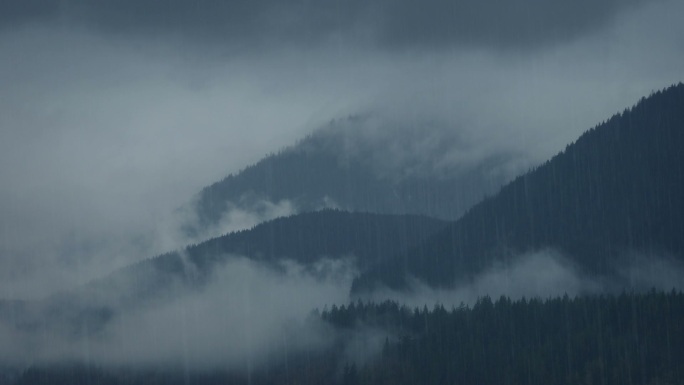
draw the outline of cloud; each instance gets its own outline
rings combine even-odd
[[[304,140],[300,141],[296,147],[303,151],[328,153],[336,156],[341,164],[355,162],[373,171],[378,177],[393,180],[412,178],[456,179],[470,173],[478,175],[477,179],[490,181],[491,186],[497,187],[521,173],[532,164],[529,156],[518,149],[489,141],[479,137],[477,125],[462,125],[459,118],[436,113],[432,116],[414,116],[396,111],[387,111],[380,108],[376,112],[336,120],[314,132]]]
[[[155,295],[142,301],[142,305],[128,302],[142,299],[125,295],[126,300],[112,300],[154,280],[155,276],[146,276],[144,280],[128,279],[119,280],[102,292],[87,291],[68,300],[68,307],[56,299],[43,305],[2,303],[0,309],[0,366],[6,369],[66,364],[116,371],[125,368],[130,373],[162,372],[251,374],[262,372],[302,355],[338,352],[337,373],[350,363],[364,365],[380,356],[385,339],[392,341],[397,337],[392,331],[357,323],[351,328],[334,329],[311,312],[316,308],[321,309],[350,302],[349,289],[356,271],[352,260],[322,260],[313,266],[303,266],[287,260],[275,268],[244,258],[233,256],[222,266],[214,271],[206,285],[190,287],[179,280]],[[434,290],[416,281],[412,293],[375,292],[371,299],[381,301],[389,298],[409,307],[431,306],[437,303],[447,306],[471,305],[485,295],[497,298],[502,295],[512,298],[548,298],[565,295],[594,294],[619,290],[617,284],[625,282],[585,276],[560,254],[552,250],[543,250],[521,256],[509,264],[496,265],[470,281],[450,290]],[[669,291],[668,282],[682,287],[684,268],[666,259],[640,256],[622,269],[632,288],[645,291],[652,283],[665,282],[658,287]]]
[[[278,218],[297,214],[297,208],[292,202],[286,199],[275,202],[264,199],[245,199],[238,202],[227,202],[226,207],[218,221],[200,225],[200,220],[194,200],[170,213],[166,219],[161,221],[156,228],[153,239],[159,244],[155,248],[159,250],[176,250],[191,244],[195,244],[230,233],[250,229],[263,222]]]
[[[207,74],[193,75],[186,62],[172,53],[146,44],[140,49],[124,43],[74,32],[39,29],[13,31],[0,37],[0,48],[9,54],[0,58],[2,78],[0,129],[0,175],[4,181],[0,187],[0,297],[36,297],[83,282],[127,264],[168,250],[169,242],[157,238],[173,210],[184,205],[203,187],[300,137],[307,128],[303,123],[311,117],[309,97],[305,92],[289,93],[288,101],[264,90],[271,81],[252,82],[260,76],[243,63],[235,62],[219,71],[209,69]],[[251,222],[241,225],[233,222],[233,228],[251,226]]]
[[[632,252],[625,256],[625,261],[616,261],[613,268],[617,273],[617,280],[611,284],[617,288],[613,290],[619,290],[626,287],[633,290],[642,291],[653,289],[664,291],[676,290],[680,291],[684,289],[684,266],[681,261],[668,255],[665,256],[656,254]]]
[[[341,342],[340,364],[347,362],[365,363],[377,357],[386,338],[393,338],[390,332],[358,324],[352,329],[334,330],[312,314],[312,310],[348,303],[351,283],[357,272],[353,260],[321,260],[310,267],[284,260],[279,266],[270,266],[244,258],[232,256],[221,266],[213,271],[205,284],[193,286],[179,278],[167,284],[163,289],[143,298],[138,295],[156,281],[169,278],[150,273],[142,277],[125,275],[96,290],[83,291],[72,297],[54,297],[48,301],[19,303],[3,302],[0,308],[0,365],[46,365],[58,363],[86,363],[105,368],[180,368],[191,371],[222,370],[245,372],[261,369],[282,361],[284,356],[322,351]],[[665,258],[637,255],[630,262],[621,265],[616,278],[586,276],[561,254],[549,249],[522,255],[506,264],[497,264],[481,274],[448,290],[435,290],[415,280],[411,291],[402,293],[379,290],[364,298],[379,302],[389,298],[409,307],[431,306],[438,303],[447,306],[473,305],[480,297],[544,298],[636,290],[681,288],[684,277],[682,265]]]
[[[552,249],[543,249],[514,257],[506,263],[498,262],[470,280],[456,283],[453,288],[443,289],[435,289],[415,278],[411,279],[409,289],[404,292],[399,292],[381,287],[369,293],[362,294],[360,299],[368,299],[378,303],[387,299],[412,307],[441,304],[447,307],[457,307],[462,304],[472,305],[480,298],[487,296],[496,299],[503,296],[516,300],[523,298],[536,298],[547,299],[567,295],[571,297],[596,294],[618,294],[624,291],[633,291],[642,292],[653,289],[664,291],[681,290],[684,286],[684,266],[679,262],[667,256],[649,255],[634,252],[626,255],[616,261],[610,273],[605,275],[586,274],[569,258]]]
[[[515,258],[509,263],[498,263],[488,269],[467,282],[458,282],[452,289],[434,289],[418,280],[414,279],[411,284],[411,288],[404,294],[383,288],[369,294],[371,299],[378,302],[387,298],[412,307],[430,306],[436,304],[457,307],[461,304],[472,305],[480,298],[487,296],[494,298],[505,296],[512,299],[529,298],[550,298],[566,295],[572,296],[601,292],[603,288],[602,284],[591,278],[585,276],[567,259],[557,252],[549,249],[521,255]]]
[[[13,327],[27,323],[19,313],[0,324],[0,341],[5,342],[0,349],[0,362],[13,364],[43,364],[72,362],[89,363],[106,367],[126,366],[140,368],[172,366],[192,370],[226,369],[240,371],[259,368],[281,358],[285,354],[322,349],[335,339],[320,319],[309,316],[313,309],[347,301],[354,269],[350,263],[323,261],[309,269],[291,262],[276,269],[239,257],[233,257],[213,273],[209,282],[200,288],[190,288],[179,283],[157,294],[142,307],[134,304],[111,302],[106,292],[94,297],[84,296],[79,303],[72,304],[73,317],[60,318],[37,314],[42,332],[22,331]],[[114,304],[111,317],[101,325],[100,320],[87,317],[87,310]],[[134,282],[121,280],[124,287],[108,286],[109,295],[116,297],[123,291],[133,290]]]
[[[344,302],[347,298],[350,280],[344,273],[323,277],[310,275],[302,267],[291,264],[281,273],[244,259],[233,259],[215,274],[210,285],[199,293],[190,295],[152,309],[146,309],[137,314],[125,315],[111,326],[93,357],[108,363],[136,365],[167,363],[175,364],[184,363],[194,368],[220,368],[245,369],[250,366],[256,367],[279,355],[304,349],[322,348],[329,341],[322,326],[307,317],[314,308],[337,302]]]
[[[450,47],[482,47],[494,49],[536,49],[567,42],[605,28],[622,12],[648,2],[641,0],[562,1],[528,0],[514,2],[494,0],[487,1],[469,0],[448,1],[440,0],[380,0],[366,1],[256,0],[222,1],[218,0],[176,1],[162,5],[155,0],[124,0],[113,2],[95,2],[84,0],[67,0],[56,3],[48,0],[12,0],[3,2],[0,8],[0,23],[6,27],[18,24],[47,22],[77,24],[114,34],[164,36],[226,46],[234,50],[248,50],[265,45],[271,47],[277,44],[292,46],[320,45],[332,42],[341,42],[383,49],[427,49]]]

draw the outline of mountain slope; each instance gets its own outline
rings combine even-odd
[[[405,267],[383,266],[356,282],[355,289],[361,289],[380,279],[391,286],[403,286],[405,275],[413,275],[434,286],[451,286],[457,279],[470,277],[497,262],[507,263],[521,253],[547,248],[554,248],[567,255],[586,271],[598,274],[609,274],[631,255],[660,256],[684,260],[684,109],[684,87],[681,83],[642,99],[635,107],[615,116],[585,133],[574,143],[542,165],[509,183],[496,195],[474,206],[463,217],[423,243],[409,253]]]
[[[386,260],[393,264],[421,241],[436,233],[447,224],[442,221],[422,216],[404,215],[400,216],[363,213],[350,213],[337,210],[324,210],[319,212],[307,213],[272,220],[258,225],[251,229],[232,233],[177,251],[164,254],[129,266],[68,293],[56,296],[47,301],[53,309],[66,309],[66,313],[75,313],[73,302],[86,304],[90,313],[110,315],[117,310],[146,306],[150,303],[183,295],[186,291],[200,289],[212,278],[215,271],[232,258],[243,257],[275,270],[283,270],[286,263],[294,262],[312,274],[336,273],[325,270],[318,272],[319,264],[331,261],[351,263],[349,267],[364,272]]]
[[[353,261],[354,268],[364,272],[385,258],[397,258],[446,225],[443,221],[421,216],[404,215],[400,216],[363,213],[350,213],[337,210],[324,210],[319,212],[301,214],[269,221],[248,230],[232,233],[177,251],[151,258],[119,270],[105,277],[68,292],[57,294],[40,301],[0,301],[0,327],[7,326],[30,332],[43,328],[56,328],[60,333],[65,330],[78,334],[87,326],[91,332],[97,332],[108,322],[125,312],[154,306],[203,288],[214,276],[215,271],[232,258],[243,257],[275,270],[284,269],[286,261],[293,262],[313,274],[324,275],[335,271],[320,271],[319,263],[329,261]]]
[[[232,209],[258,211],[263,208],[262,202],[290,202],[298,212],[327,208],[395,214],[420,214],[445,219],[455,219],[487,194],[492,193],[512,177],[517,166],[511,166],[518,156],[501,151],[472,160],[457,162],[450,159],[467,145],[458,142],[456,129],[443,129],[428,139],[432,131],[402,130],[385,126],[370,138],[364,118],[350,118],[341,122],[334,122],[310,135],[296,144],[202,190],[198,196],[193,209],[197,214],[198,223],[188,223],[185,228],[191,233],[219,224],[222,218]],[[422,139],[428,144],[417,143]],[[473,158],[469,155],[462,158]]]
[[[213,261],[228,254],[243,255],[257,260],[275,263],[284,260],[290,260],[306,265],[315,263],[323,257],[336,258],[355,257],[360,269],[365,270],[380,260],[404,253],[420,241],[435,233],[447,224],[443,221],[423,216],[409,215],[391,215],[364,213],[352,213],[336,210],[324,210],[317,212],[305,213],[285,218],[276,219],[259,225],[250,230],[229,234],[186,249],[188,257],[199,267],[204,269]]]

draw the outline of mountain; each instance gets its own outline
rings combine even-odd
[[[434,286],[449,287],[459,280],[471,277],[498,262],[507,264],[523,253],[550,248],[560,251],[580,266],[583,271],[594,274],[610,274],[634,256],[646,258],[661,257],[684,261],[684,112],[684,85],[680,83],[641,100],[634,107],[616,115],[588,131],[547,162],[510,182],[495,195],[472,207],[464,216],[409,252],[406,264],[399,266],[387,264],[360,278],[355,285],[355,290],[366,288],[379,281],[394,287],[403,287],[407,276],[412,275]]]
[[[192,209],[198,215],[196,223],[186,223],[185,228],[191,235],[209,227],[218,225],[230,210],[264,211],[264,203],[290,202],[297,212],[317,210],[324,208],[339,208],[344,210],[393,214],[419,214],[445,219],[455,219],[487,194],[492,193],[518,171],[511,164],[516,156],[502,151],[470,162],[449,160],[466,145],[454,137],[457,130],[417,129],[399,129],[392,127],[373,130],[367,118],[353,117],[321,128],[291,147],[269,156],[237,173],[207,187],[199,193]]]

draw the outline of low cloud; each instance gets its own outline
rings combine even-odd
[[[285,199],[275,202],[264,199],[242,200],[238,202],[225,202],[226,207],[217,221],[209,223],[202,223],[194,202],[187,204],[171,213],[166,220],[160,222],[156,229],[156,234],[154,238],[159,244],[154,248],[160,250],[176,250],[191,244],[198,244],[209,239],[217,237],[233,232],[250,229],[263,222],[281,217],[285,217],[297,214],[296,206],[289,200]]]
[[[439,113],[414,115],[380,108],[375,112],[334,120],[298,143],[297,148],[306,151],[320,151],[337,156],[341,164],[349,162],[357,162],[374,171],[378,177],[394,180],[413,178],[455,179],[471,173],[485,180],[490,180],[492,185],[497,187],[516,176],[531,165],[533,161],[525,152],[482,138],[478,125],[468,125],[461,121],[466,115],[448,117]]]
[[[633,290],[642,291],[653,289],[665,291],[676,290],[684,290],[684,264],[672,256],[667,255],[639,252],[632,252],[625,256],[625,261],[616,262],[613,268],[617,273],[618,280],[612,284],[619,290],[625,287],[629,288]]]
[[[130,307],[126,310],[113,309],[113,317],[100,326],[97,320],[82,317],[85,309],[74,309],[77,322],[71,325],[51,325],[55,320],[48,317],[41,321],[47,324],[33,332],[19,331],[17,325],[27,324],[18,313],[16,317],[7,317],[0,325],[0,361],[7,363],[40,364],[79,362],[104,366],[153,367],[160,366],[183,367],[190,370],[225,369],[238,371],[256,369],[279,359],[284,355],[306,350],[315,351],[329,345],[334,337],[320,320],[310,316],[312,309],[348,302],[348,293],[355,270],[348,263],[323,261],[309,269],[291,262],[284,264],[277,270],[244,258],[233,257],[213,273],[209,283],[200,289],[171,290],[175,295],[169,299],[164,295],[143,307]],[[98,304],[91,299],[84,302],[92,308]],[[130,281],[123,290],[131,290]]]
[[[283,354],[300,350],[322,348],[329,341],[322,324],[307,317],[314,308],[346,301],[351,277],[329,276],[315,276],[296,265],[289,265],[282,273],[245,259],[232,259],[215,274],[210,284],[200,292],[137,314],[125,315],[111,325],[103,336],[103,341],[98,343],[93,359],[109,363],[132,365],[165,363],[190,365],[191,368],[219,368],[242,369],[259,366]]]
[[[505,296],[512,299],[529,298],[550,298],[567,294],[571,296],[601,291],[601,286],[591,279],[584,277],[574,265],[560,254],[552,250],[544,250],[517,257],[508,264],[497,263],[486,271],[478,275],[468,282],[460,282],[452,289],[434,289],[416,279],[412,280],[410,289],[405,293],[400,293],[382,288],[369,296],[375,301],[390,299],[414,307],[431,306],[435,304],[457,307],[461,304],[472,305],[480,298],[487,296],[494,298]]]
[[[333,260],[323,259],[308,267],[287,260],[271,267],[242,257],[230,257],[224,264],[214,270],[204,285],[187,285],[190,281],[153,275],[123,276],[96,291],[89,291],[75,297],[54,297],[47,301],[23,304],[2,302],[0,329],[0,363],[15,366],[63,363],[85,363],[107,368],[181,368],[185,370],[229,370],[243,373],[277,364],[289,355],[322,351],[341,343],[340,365],[346,362],[366,363],[378,356],[386,338],[393,338],[391,332],[356,323],[352,329],[334,330],[313,314],[313,310],[349,303],[351,282],[358,273],[352,258]],[[420,307],[441,304],[448,307],[473,304],[481,297],[544,298],[636,290],[681,288],[684,281],[684,270],[680,264],[667,259],[635,257],[611,278],[584,275],[568,258],[553,250],[547,249],[523,255],[506,264],[498,264],[467,282],[463,282],[452,289],[433,289],[416,280],[412,282],[412,290],[402,293],[379,289],[363,299],[378,302],[390,299],[409,307]],[[153,286],[156,280],[166,280],[164,288],[145,297],[138,295]]]
[[[607,276],[586,274],[566,256],[552,249],[545,249],[513,258],[509,263],[497,263],[468,282],[460,282],[450,289],[435,289],[416,279],[411,280],[409,289],[405,292],[398,292],[384,288],[380,288],[362,297],[377,302],[388,299],[413,307],[431,306],[436,304],[457,307],[461,304],[472,305],[480,298],[487,296],[496,299],[503,296],[513,299],[530,298],[547,299],[567,295],[571,297],[588,294],[611,293],[615,294],[625,291],[643,291],[654,289],[668,291],[673,289],[680,290],[684,287],[684,266],[674,259],[661,256],[638,254],[625,255],[613,268],[613,273]]]

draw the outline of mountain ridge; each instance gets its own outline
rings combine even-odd
[[[395,287],[406,286],[405,276],[412,275],[434,286],[446,287],[482,271],[496,261],[507,263],[522,253],[550,247],[568,255],[587,272],[594,274],[609,274],[625,255],[632,252],[672,257],[677,260],[684,260],[684,220],[684,207],[680,197],[684,196],[684,153],[680,150],[684,144],[684,84],[679,83],[641,99],[636,105],[590,129],[554,157],[502,187],[499,192],[470,208],[462,217],[419,245],[409,253],[406,271],[400,271],[386,267],[377,269],[377,276],[386,275],[380,280]],[[357,291],[375,279],[368,277],[359,280],[355,286]],[[391,273],[380,273],[383,269]]]
[[[189,210],[197,215],[196,221],[185,223],[184,228],[190,234],[201,234],[203,229],[218,225],[226,214],[234,209],[260,212],[264,202],[290,202],[297,213],[328,208],[337,208],[345,210],[389,214],[408,214],[425,215],[445,220],[457,219],[470,206],[493,192],[510,177],[509,164],[517,155],[500,151],[471,163],[457,162],[449,172],[436,170],[442,162],[450,164],[456,161],[439,160],[450,151],[461,151],[464,144],[459,141],[456,129],[431,128],[441,140],[429,139],[427,144],[416,144],[420,132],[390,126],[379,129],[360,117],[352,117],[339,121],[334,121],[308,135],[293,145],[268,155],[257,162],[202,189],[195,198]],[[367,135],[373,138],[365,142]]]

